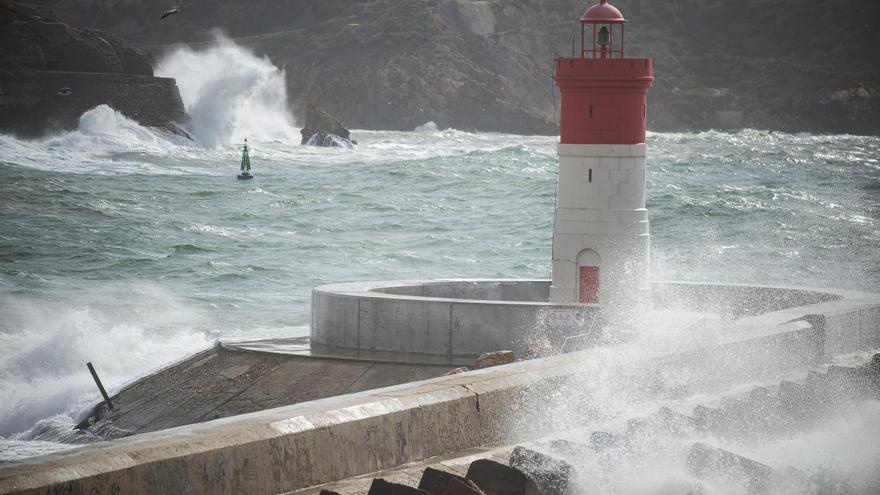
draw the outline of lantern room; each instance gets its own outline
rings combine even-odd
[[[626,20],[617,8],[607,3],[607,0],[600,0],[599,4],[590,7],[579,20],[581,27],[581,58],[623,58],[624,50],[624,24]],[[591,38],[588,43],[588,34]]]
[[[653,80],[653,61],[648,58],[624,58],[624,24],[626,20],[621,12],[605,0],[599,0],[578,19],[581,26],[581,54],[573,53],[571,58],[556,58],[554,78],[561,94],[561,115],[560,134],[561,142],[567,144],[644,144],[647,119],[647,92]]]

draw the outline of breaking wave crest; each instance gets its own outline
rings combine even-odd
[[[265,140],[299,141],[299,134],[288,108],[285,72],[277,67],[266,57],[259,57],[218,33],[214,44],[204,49],[194,49],[186,46],[175,49],[161,59],[156,68],[156,76],[176,78],[187,113],[190,117],[189,130],[199,144],[207,147],[216,148],[239,142],[246,138],[254,137]]]

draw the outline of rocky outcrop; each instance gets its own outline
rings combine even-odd
[[[143,125],[162,128],[179,133],[176,123],[185,120],[184,108],[174,79],[154,77],[149,58],[119,38],[99,31],[75,29],[52,18],[50,13],[40,8],[7,0],[0,0],[0,132],[8,132],[24,136],[37,136],[50,131],[75,128],[81,115],[88,110],[104,103]]]
[[[311,104],[307,106],[305,127],[301,130],[302,139],[301,144],[306,145],[329,147],[350,147],[357,142],[350,140],[350,131],[346,128],[342,122],[336,119],[315,105]]]

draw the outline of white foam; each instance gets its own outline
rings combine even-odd
[[[89,361],[93,362],[106,388],[111,392],[134,378],[210,344],[211,340],[204,332],[205,318],[161,289],[151,285],[129,285],[87,291],[76,295],[67,295],[63,301],[53,302],[10,296],[0,297],[4,318],[14,322],[15,333],[0,333],[0,354],[6,357],[0,363],[0,425],[0,435],[9,436],[33,427],[40,420],[61,414],[71,417],[68,427],[73,424],[73,418],[81,408],[99,401],[99,395],[85,365]]]
[[[241,142],[245,138],[256,138],[266,141],[277,140],[290,143],[299,143],[300,136],[288,108],[285,72],[277,67],[266,57],[258,57],[217,32],[214,44],[204,49],[193,49],[185,46],[176,48],[161,59],[155,70],[157,76],[176,78],[189,119],[188,128],[199,144],[213,148],[218,148]]]

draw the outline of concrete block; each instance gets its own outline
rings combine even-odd
[[[536,489],[535,485],[524,473],[517,469],[488,459],[480,459],[471,463],[465,477],[473,482],[488,495],[524,495],[529,491]]]
[[[447,472],[428,467],[423,472],[418,488],[435,495],[446,493],[447,487],[451,480],[455,479],[464,482],[466,478]]]
[[[567,493],[571,484],[571,478],[576,474],[573,466],[564,460],[553,456],[519,446],[513,450],[509,461],[511,466],[518,469],[529,477],[539,489],[542,495],[563,495]]]
[[[439,495],[485,495],[485,493],[481,490],[471,481],[464,479],[452,478],[442,492],[438,492]]]
[[[432,495],[431,493],[425,490],[414,488],[404,485],[388,482],[383,479],[379,478],[373,480],[369,490],[368,495]]]
[[[687,467],[689,472],[700,479],[719,479],[744,489],[749,493],[768,493],[774,472],[769,466],[725,450],[716,448],[698,442],[692,445],[687,460]]]

